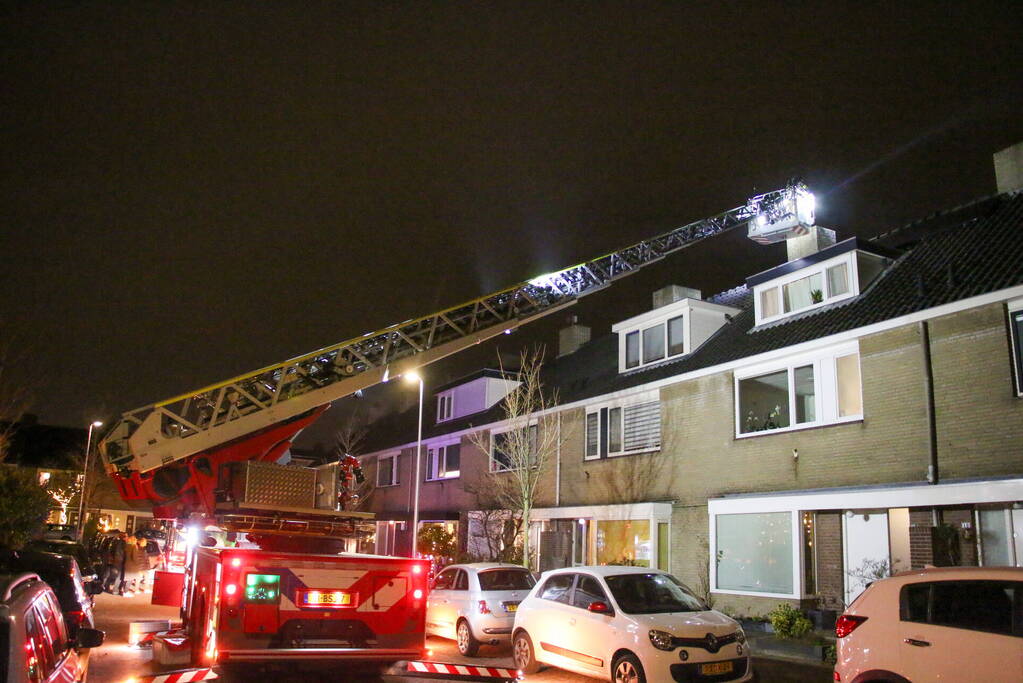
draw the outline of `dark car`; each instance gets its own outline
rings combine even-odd
[[[82,580],[85,585],[98,578],[91,560],[84,546],[78,542],[63,540],[40,539],[29,542],[26,549],[73,556],[77,562],[82,575]]]
[[[30,572],[37,574],[52,588],[60,604],[69,633],[73,639],[80,628],[94,628],[94,623],[92,608],[92,599],[82,582],[77,562],[73,556],[30,550],[15,551],[9,550],[0,550],[0,573],[15,574]]]
[[[22,573],[15,575],[5,575],[0,572],[0,681],[7,683],[34,683],[40,681],[85,681],[87,674],[88,649],[102,645],[104,632],[81,627],[75,636],[70,635],[59,615],[59,606],[50,587],[35,573]]]

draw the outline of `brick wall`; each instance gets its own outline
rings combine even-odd
[[[820,512],[815,515],[816,537],[817,580],[821,608],[841,609],[844,604],[844,575],[841,512]]]
[[[910,553],[911,569],[918,569],[928,565],[933,564],[933,551],[932,540],[933,514],[931,509],[915,508],[910,510]]]

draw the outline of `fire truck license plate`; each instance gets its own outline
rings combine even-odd
[[[301,592],[299,598],[299,605],[310,607],[344,607],[353,606],[355,594],[350,592],[337,590],[307,590]]]

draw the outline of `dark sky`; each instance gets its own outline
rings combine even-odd
[[[3,176],[0,259],[0,338],[19,359],[5,369],[31,387],[34,411],[47,422],[72,425],[145,404],[421,314],[607,251],[742,203],[746,197],[802,175],[819,195],[819,222],[843,233],[866,235],[994,191],[991,153],[1023,139],[1023,14],[1016,3],[857,3],[820,3],[561,3],[65,2],[5,3],[0,20]],[[653,273],[577,308],[604,335],[610,322],[647,309],[649,290],[671,281],[712,293],[780,260],[783,252],[730,235],[691,249]]]

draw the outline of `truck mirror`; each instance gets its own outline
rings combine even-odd
[[[75,642],[77,648],[87,649],[97,647],[103,644],[105,638],[105,634],[102,630],[87,628],[79,628]]]

